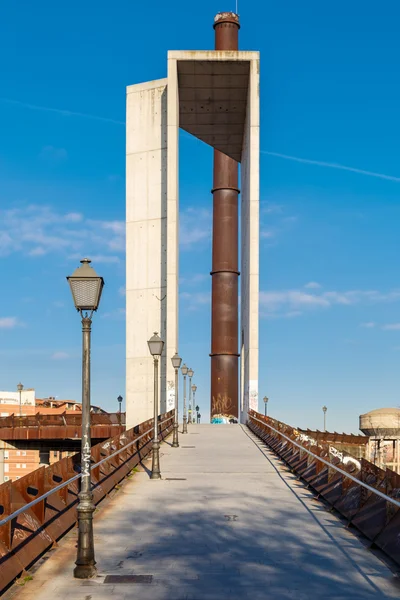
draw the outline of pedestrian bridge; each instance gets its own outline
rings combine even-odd
[[[89,581],[73,579],[73,570],[76,554],[77,530],[73,528],[26,574],[7,593],[17,600],[87,600],[139,598],[143,600],[297,599],[364,600],[382,598],[397,598],[400,591],[394,562],[379,550],[372,550],[359,529],[349,529],[337,513],[331,512],[323,497],[329,497],[329,490],[322,491],[319,500],[315,490],[323,483],[324,464],[317,468],[310,449],[296,451],[294,436],[274,433],[278,423],[254,413],[250,419],[250,427],[242,425],[190,425],[188,435],[180,435],[180,448],[173,448],[168,436],[160,446],[162,480],[151,480],[149,476],[150,462],[146,458],[100,506],[95,516],[94,537],[98,575]],[[387,514],[388,496],[381,491],[377,503],[373,504],[376,517],[383,502]],[[341,500],[345,491],[361,486],[351,480],[346,485],[342,474]],[[102,466],[94,465],[94,490],[101,479]],[[54,529],[45,524],[40,533],[55,537]],[[62,508],[56,518],[56,502],[51,502],[55,520],[63,518]],[[171,430],[167,415],[163,432],[166,437]],[[278,455],[288,451],[292,450],[285,463]],[[306,484],[313,476],[316,482],[312,491]],[[4,555],[0,563],[0,571],[8,567]],[[398,507],[394,503],[391,518],[395,520]],[[17,518],[13,521],[14,535],[17,531]],[[341,467],[330,482],[336,481]],[[369,501],[364,493],[363,506]],[[127,449],[124,456],[125,463],[129,457]],[[4,525],[1,540],[5,543]],[[119,450],[114,443],[113,454]],[[304,480],[299,476],[303,468]],[[353,511],[357,507],[353,497]]]

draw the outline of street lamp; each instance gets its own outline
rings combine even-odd
[[[117,398],[117,400],[119,404],[119,423],[121,427],[122,421],[122,404],[123,398],[120,394]]]
[[[74,577],[82,579],[90,578],[96,574],[93,532],[93,514],[95,509],[91,487],[90,465],[91,459],[90,401],[90,343],[92,318],[93,312],[97,311],[100,302],[104,281],[90,265],[90,260],[86,258],[81,261],[81,266],[75,270],[72,276],[67,277],[74,301],[75,307],[80,314],[82,319],[83,348],[82,359],[82,423],[81,446],[81,484],[77,509],[78,519],[78,538],[76,566],[74,570]]]
[[[188,370],[189,384],[189,412],[188,423],[191,424],[192,422],[192,388],[191,383],[194,373],[195,372],[191,369]]]
[[[265,417],[267,417],[267,409],[268,401],[269,401],[268,397],[265,396],[263,399],[265,408]]]
[[[19,415],[21,421],[22,415],[22,395],[23,385],[24,384],[20,383],[17,385],[17,389],[19,393]]]
[[[160,445],[158,439],[158,363],[162,353],[164,345],[163,341],[159,336],[157,332],[155,332],[148,342],[148,346],[151,354],[154,360],[154,436],[152,448],[152,468],[151,479],[161,479],[159,459],[159,451]]]
[[[192,386],[192,391],[193,395],[192,400],[193,416],[192,420],[193,424],[195,422],[194,418],[195,404],[195,395],[197,388],[197,387],[194,383]]]
[[[173,436],[173,440],[172,447],[179,447],[178,434],[178,374],[182,361],[181,357],[176,352],[171,360],[173,367],[175,371],[175,412],[174,419]]]
[[[322,408],[324,415],[324,431],[326,431],[326,416],[327,408],[328,407],[324,406]]]
[[[199,422],[199,407],[200,406],[196,405],[196,420],[198,424]]]
[[[186,399],[186,377],[188,373],[188,368],[185,363],[181,368],[181,372],[183,376],[184,380],[184,393],[183,414],[183,428],[182,432],[183,434],[187,434],[187,420]]]

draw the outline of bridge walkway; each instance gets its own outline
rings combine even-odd
[[[263,600],[267,598],[282,600],[297,599],[360,600],[398,598],[399,591],[392,571],[331,513],[282,464],[245,426],[191,425],[188,435],[180,435],[181,448],[175,450],[166,441],[161,448],[162,481],[150,481],[147,471],[149,464],[125,483],[105,508],[101,509],[95,520],[95,540],[98,577],[89,581],[73,580],[72,573],[75,558],[76,530],[67,535],[49,559],[43,563],[28,582],[12,596],[18,600],[97,600],[107,599],[174,600]],[[152,583],[107,583],[106,576],[152,575]]]

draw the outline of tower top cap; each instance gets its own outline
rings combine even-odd
[[[240,24],[239,15],[233,12],[221,12],[216,15],[214,19],[214,28],[219,25],[223,24],[224,23],[230,23],[235,25],[239,28],[240,28]]]

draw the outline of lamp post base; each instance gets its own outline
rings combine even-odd
[[[160,445],[159,443],[156,439],[154,442],[153,440],[152,451],[152,468],[151,479],[161,479],[160,465],[159,458],[159,451]]]
[[[97,574],[96,563],[94,553],[93,524],[93,515],[95,508],[92,499],[92,493],[83,492],[79,494],[79,503],[77,508],[78,518],[78,541],[77,546],[78,550],[76,564],[74,571],[74,577],[80,579],[88,579],[93,577]]]
[[[176,448],[179,447],[178,434],[178,423],[176,422],[173,427],[173,440],[172,447]]]
[[[187,419],[185,415],[183,418],[183,428],[182,432],[183,434],[187,434],[188,433],[187,430]]]

